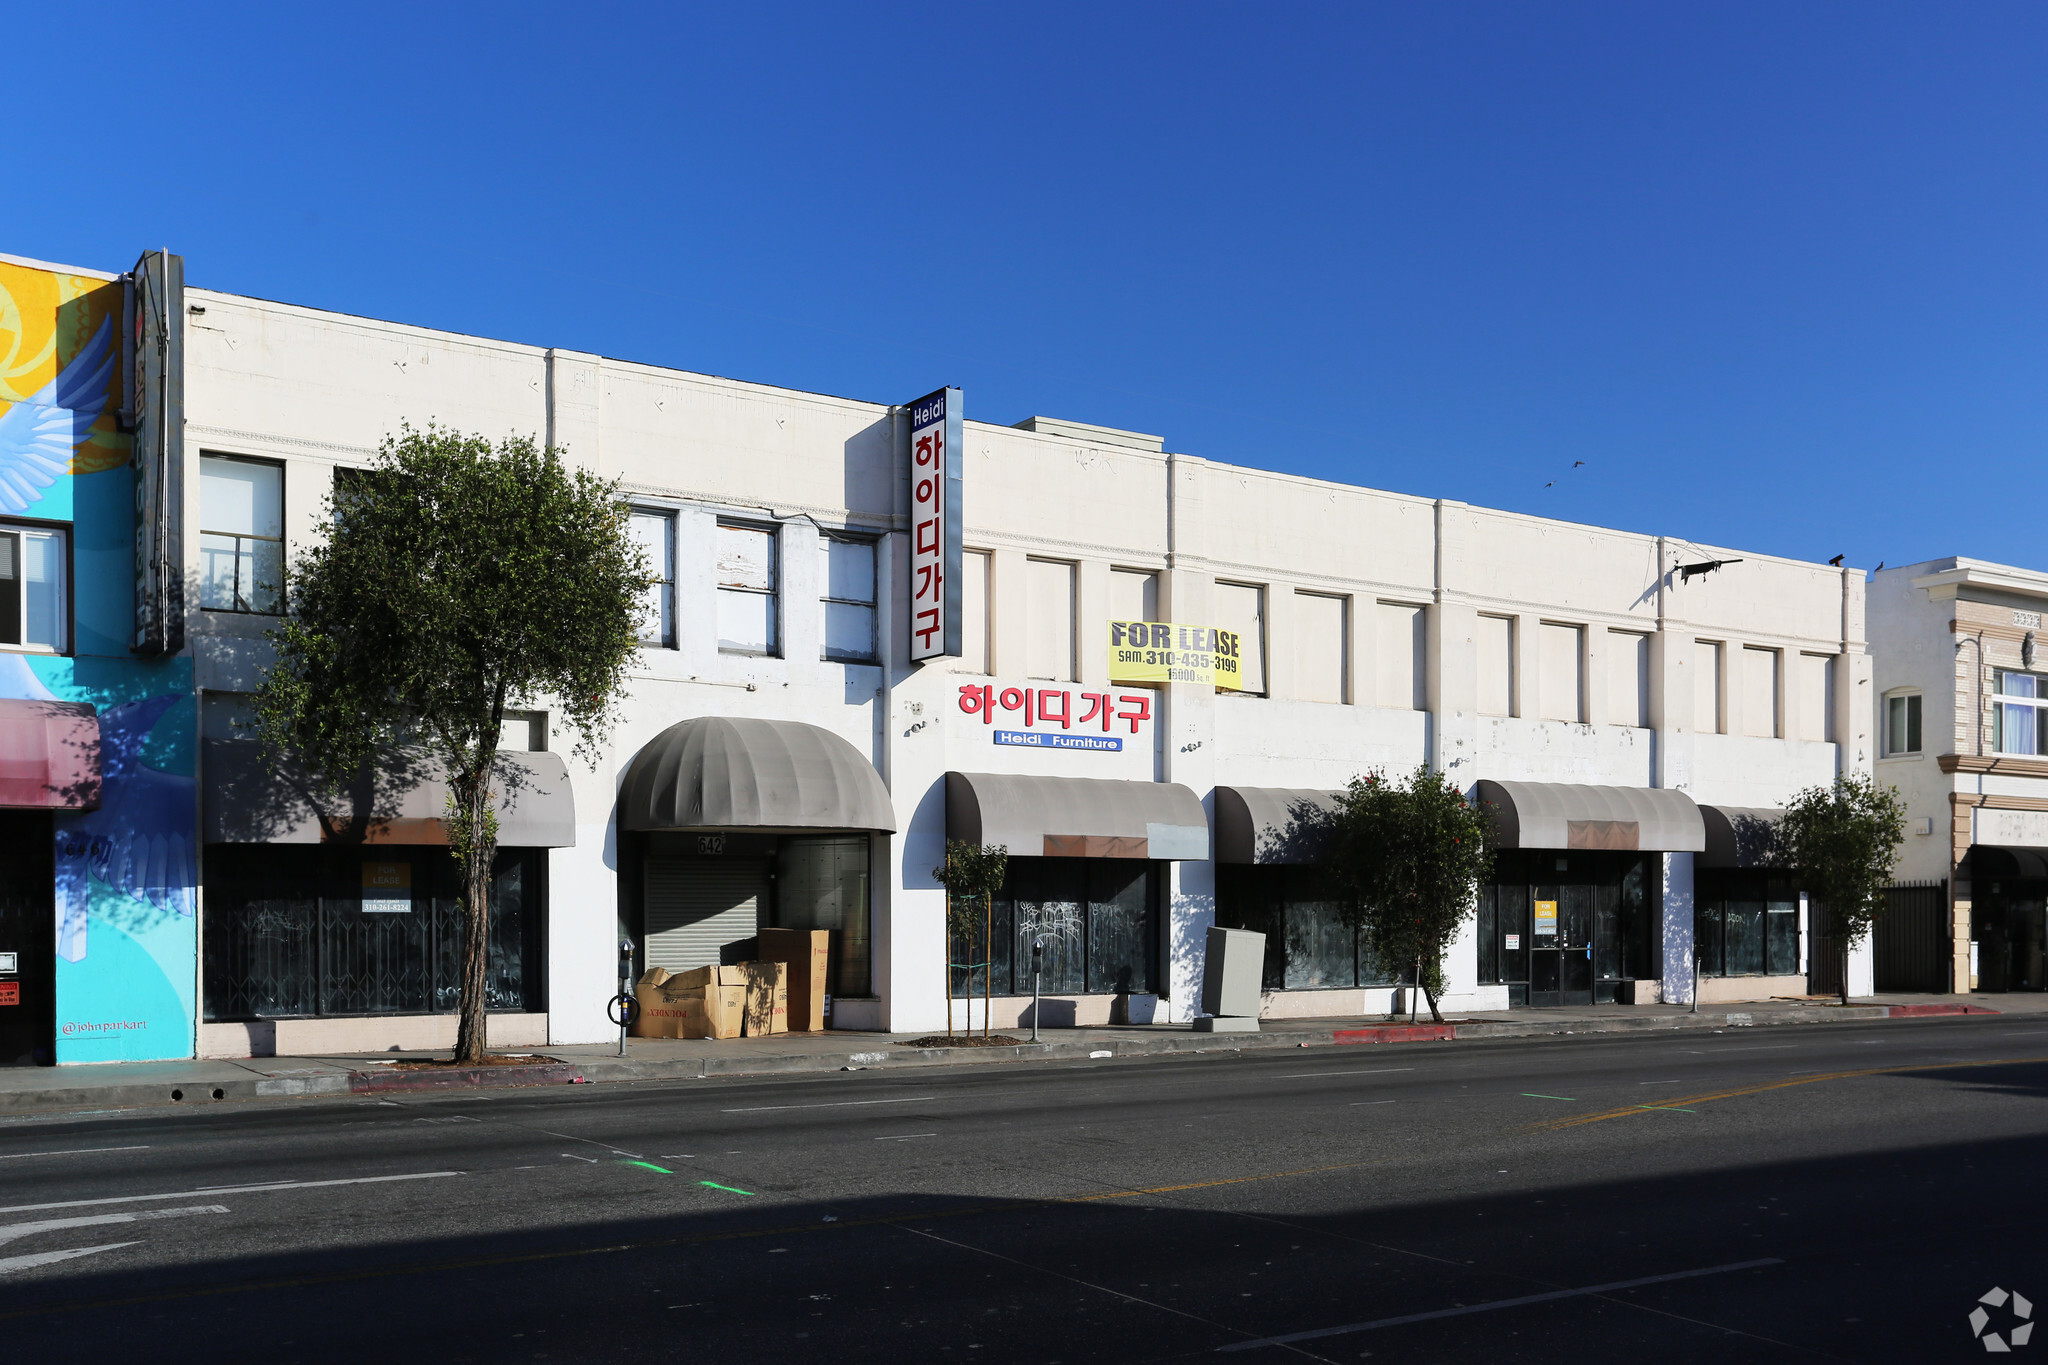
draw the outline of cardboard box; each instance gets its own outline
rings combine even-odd
[[[631,1033],[640,1038],[729,1038],[739,1036],[744,1022],[748,977],[742,968],[712,966],[674,975],[661,967],[652,968],[636,982],[635,995],[640,1009]]]
[[[824,930],[764,929],[759,932],[759,956],[766,961],[783,963],[788,969],[789,1028],[794,1031],[822,1031],[826,1023],[826,991],[830,952],[830,932]]]
[[[746,974],[744,1032],[748,1037],[787,1032],[788,1026],[788,968],[780,962],[749,962],[739,969]]]

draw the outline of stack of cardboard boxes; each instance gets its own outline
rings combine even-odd
[[[677,974],[656,966],[640,977],[635,990],[639,1011],[632,1030],[634,1036],[654,1038],[727,1038],[782,1033],[790,1030],[793,1018],[799,1031],[823,1030],[829,932],[767,929],[758,934],[759,960],[731,965],[705,966]]]

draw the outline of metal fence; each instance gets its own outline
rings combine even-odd
[[[1880,992],[1904,991],[1946,993],[1952,989],[1951,975],[1953,954],[1952,933],[1946,881],[1901,884],[1887,888],[1887,903],[1873,930],[1875,989]]]

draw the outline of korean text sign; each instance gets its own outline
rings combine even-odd
[[[911,551],[907,586],[910,629],[910,657],[914,660],[960,655],[962,647],[962,603],[960,579],[962,555],[962,392],[957,388],[943,388],[911,405],[910,437]]]
[[[1108,624],[1109,677],[1116,682],[1155,684],[1174,682],[1210,684],[1221,690],[1241,690],[1241,640],[1236,633],[1211,627],[1158,622],[1112,621]]]

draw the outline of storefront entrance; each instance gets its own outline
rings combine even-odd
[[[2048,988],[2048,974],[2044,974],[2044,955],[2048,955],[2048,880],[2001,880],[1984,883],[1972,908],[1972,937],[1977,961],[1975,990],[1990,992],[2037,992]]]
[[[48,1065],[54,1063],[54,823],[48,812],[0,810],[0,868],[0,1065]]]
[[[1657,903],[1656,854],[1505,848],[1496,853],[1493,880],[1480,888],[1478,919],[1479,981],[1507,985],[1511,1006],[1559,1006],[1615,1002],[1623,981],[1650,978]]]

